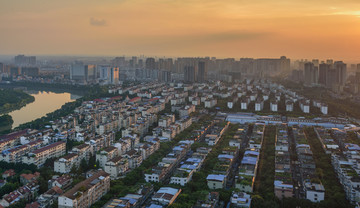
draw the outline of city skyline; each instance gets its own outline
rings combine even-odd
[[[277,207],[336,208],[360,208],[360,103],[360,0],[101,0],[0,0],[0,194],[0,208],[112,208],[116,207],[131,208],[225,208],[273,208]]]
[[[289,2],[277,0],[270,3],[260,0],[254,2],[236,1],[169,1],[157,0],[150,3],[142,0],[134,1],[108,1],[104,2],[88,1],[67,2],[61,1],[43,2],[39,0],[29,2],[20,0],[2,3],[0,18],[0,23],[2,46],[0,54],[69,55],[111,56],[144,54],[148,56],[184,56],[249,57],[278,57],[285,55],[293,59],[310,58],[342,60],[349,62],[358,62],[360,43],[357,39],[360,34],[360,12],[355,9],[360,7],[360,2],[351,0],[343,1],[299,1]]]

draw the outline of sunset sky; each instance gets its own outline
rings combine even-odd
[[[347,61],[360,61],[360,0],[201,0],[0,0],[0,54],[53,55],[106,55],[115,56],[125,55],[168,56],[191,56],[242,57],[277,57],[285,55],[291,58],[316,58],[323,59],[327,58],[340,59]]]

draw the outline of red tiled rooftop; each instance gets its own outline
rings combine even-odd
[[[102,170],[101,170],[97,172],[97,173],[83,181],[77,184],[71,189],[62,195],[64,196],[71,199],[75,199],[77,197],[74,195],[81,187],[85,187],[87,189],[91,187],[92,187],[91,182],[100,177],[101,176],[106,177],[110,176],[109,174]]]
[[[58,141],[60,142],[53,143],[49,145],[39,149],[33,151],[34,154],[40,153],[47,150],[62,144],[66,144],[65,143],[64,141]]]
[[[3,175],[7,175],[11,176],[16,174],[14,170],[15,169],[10,169],[6,170],[3,174]]]
[[[174,196],[170,194],[166,193],[165,192],[162,198],[166,199],[167,200],[171,200]]]
[[[64,191],[60,188],[56,186],[52,188],[57,194],[62,194],[63,192]]]
[[[104,100],[100,99],[95,99],[92,101],[99,102],[106,102]]]
[[[117,149],[116,147],[112,146],[105,148],[104,151],[109,152],[110,152]]]
[[[72,158],[77,156],[77,154],[73,153],[69,153],[71,154],[68,154],[62,157],[65,159],[68,160]]]
[[[26,134],[28,133],[26,132],[30,129],[26,129],[19,131],[10,133],[2,136],[0,136],[0,139],[7,139],[19,137]]]
[[[55,180],[60,184],[63,185],[68,182],[71,178],[69,175],[64,175],[60,177]]]
[[[27,144],[28,145],[35,145],[43,142],[43,140],[39,140],[41,139],[33,141],[32,141]]]
[[[117,163],[117,162],[122,160],[123,158],[120,156],[118,156],[114,158],[109,161],[116,163]]]
[[[20,145],[22,146],[19,146],[9,149],[8,152],[11,152],[9,153],[19,151],[23,149],[25,149],[29,146],[25,145]]]
[[[141,99],[140,97],[136,97],[131,99],[130,98],[129,102],[133,102],[137,101]]]
[[[115,96],[110,98],[113,100],[120,99],[122,99],[122,96]]]
[[[34,202],[30,204],[27,204],[25,208],[39,208],[40,206],[38,202]]]
[[[5,200],[9,203],[10,203],[19,197],[21,195],[16,191],[14,191],[10,193],[4,197],[2,198]]]
[[[63,193],[63,190],[60,188],[56,186],[53,187],[44,193],[44,194],[49,195],[54,195],[58,194],[59,195]]]
[[[125,153],[125,154],[129,156],[131,156],[137,153],[137,151],[135,150],[130,150]]]
[[[22,174],[19,176],[29,181],[30,180],[35,179],[40,176],[40,173],[38,172],[33,173],[35,174]]]

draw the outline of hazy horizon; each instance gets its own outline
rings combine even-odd
[[[212,0],[197,0],[193,1],[185,0],[155,0],[150,2],[143,0],[124,0],[90,1],[86,0],[71,1],[15,0],[2,2],[0,10],[0,39],[1,45],[0,54],[13,55],[19,54],[49,56],[139,56],[143,54],[147,56],[168,57],[198,57],[239,58],[243,57],[260,58],[277,58],[284,55],[292,59],[332,59],[355,63],[360,62],[360,1],[352,0],[321,0],[314,2],[309,0],[295,1],[276,0],[271,2],[264,0],[246,1],[230,0],[226,1]]]
[[[277,59],[281,57],[251,57],[247,56],[241,57],[229,57],[207,56],[170,56],[144,55],[146,54],[138,55],[129,55],[125,54],[113,55],[98,55],[92,54],[94,55],[79,54],[71,55],[64,54],[54,55],[50,54],[46,55],[42,54],[24,54],[18,53],[20,54],[0,54],[0,61],[13,61],[14,57],[18,55],[32,56],[36,56],[38,61],[39,60],[51,60],[51,58],[55,58],[59,59],[63,58],[79,60],[77,59],[82,58],[96,58],[113,59],[117,57],[124,57],[130,59],[131,59],[132,56],[148,58],[151,57],[156,59],[167,58],[171,58],[175,59],[180,58],[200,58],[211,57],[209,58],[215,57],[216,59],[220,59],[233,58],[236,60],[238,60],[242,58],[250,58],[259,59],[263,58],[266,59],[268,58],[273,59]],[[334,61],[344,61],[350,68],[350,64],[360,64],[360,60],[335,59],[331,57],[320,59],[316,57],[311,57],[299,58],[289,57],[284,54],[283,56],[285,56],[290,59],[293,64],[294,61],[307,60],[310,62],[314,59],[318,59],[320,61],[326,61],[327,59],[331,59]]]

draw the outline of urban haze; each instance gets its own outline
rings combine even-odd
[[[352,0],[272,0],[241,1],[237,0],[152,0],[107,0],[103,1],[85,0],[70,1],[15,0],[0,2],[0,208],[253,208],[360,208],[360,1]]]

